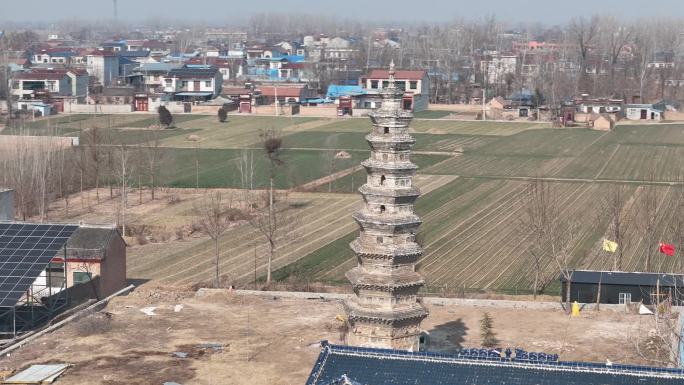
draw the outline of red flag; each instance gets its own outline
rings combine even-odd
[[[664,254],[668,256],[674,256],[675,252],[675,248],[674,245],[665,243],[660,243],[659,246],[659,251]]]

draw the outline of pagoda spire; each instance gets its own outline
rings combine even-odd
[[[370,158],[361,163],[367,171],[367,182],[359,190],[363,197],[364,207],[352,215],[360,227],[359,237],[350,244],[356,256],[358,264],[346,274],[352,285],[355,295],[344,303],[350,331],[347,342],[351,345],[408,350],[419,350],[420,323],[428,314],[417,298],[418,291],[424,284],[422,277],[416,272],[415,265],[423,250],[416,242],[415,236],[421,221],[414,211],[414,204],[420,193],[412,180],[417,167],[410,159],[411,149],[416,141],[409,133],[409,124],[413,117],[411,113],[402,109],[403,90],[396,86],[394,61],[391,61],[388,73],[388,86],[381,91],[382,106],[369,115],[374,129],[365,137],[371,148]]]

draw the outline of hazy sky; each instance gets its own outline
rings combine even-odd
[[[586,14],[610,14],[630,18],[657,16],[684,17],[684,0],[570,0],[469,0],[314,0],[118,0],[119,19],[138,21],[151,18],[197,20],[216,22],[240,19],[253,13],[262,12],[303,12],[309,14],[321,13],[334,16],[367,20],[424,22],[429,21],[442,21],[458,18],[480,18],[488,14],[495,14],[499,20],[514,22],[542,22],[547,24],[562,23],[575,16]],[[28,2],[13,0],[0,0],[3,4],[0,20],[18,22],[30,20],[50,21],[64,19],[104,19],[112,17],[112,0],[32,0]]]

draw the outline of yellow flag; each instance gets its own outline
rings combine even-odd
[[[618,246],[619,245],[615,242],[611,241],[607,239],[604,239],[603,242],[603,250],[613,253],[615,252]]]

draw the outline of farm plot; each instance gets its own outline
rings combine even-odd
[[[603,179],[624,180],[647,181],[651,180],[658,181],[677,181],[681,179],[682,171],[681,171],[684,166],[684,147],[659,146],[643,145],[625,145],[621,144],[616,148],[615,152],[610,158],[597,178]]]
[[[274,270],[284,267],[353,231],[357,227],[350,215],[363,204],[361,198],[355,194],[291,193],[288,200],[289,204],[283,213],[289,219],[285,221],[292,231],[286,231],[280,240],[277,254],[274,260]],[[159,280],[163,282],[175,284],[192,284],[211,280],[214,266],[213,242],[205,238],[186,241],[174,241],[171,249],[168,244],[150,244],[130,249],[129,257],[128,276],[133,277]],[[267,248],[263,238],[258,231],[248,224],[243,224],[228,231],[221,239],[221,273],[241,283],[252,282],[256,261],[258,277],[265,275],[267,258]],[[416,178],[416,183],[425,191],[430,191],[453,180],[454,176],[422,176]],[[160,270],[158,262],[162,259],[166,262]]]
[[[289,133],[286,128],[315,121],[316,118],[283,117],[247,116],[234,116],[230,115],[228,122],[220,123],[214,116],[205,116],[198,119],[177,124],[178,128],[191,129],[188,133],[197,136],[202,148],[243,148],[258,143],[261,130],[269,128],[280,130],[284,136]],[[172,147],[195,147],[197,142],[189,140],[188,135],[179,135],[162,140],[162,145]]]
[[[284,137],[284,146],[288,148],[316,148],[354,150],[368,150],[369,146],[364,138],[368,133],[354,132],[335,132],[308,131],[291,134]],[[416,139],[415,151],[442,151],[449,152],[471,150],[493,142],[497,139],[489,136],[447,134],[445,135],[436,135],[420,133],[415,133],[411,135]]]
[[[533,273],[528,253],[527,235],[518,231],[520,211],[519,200],[524,191],[525,183],[514,181],[490,180],[461,178],[428,194],[430,199],[419,199],[416,207],[424,222],[417,235],[425,249],[419,267],[430,286],[464,287],[482,289],[530,291],[533,279]],[[595,198],[605,186],[594,184],[568,183],[553,184],[563,209],[562,215],[577,221],[582,225],[573,252],[576,263],[580,264],[585,253],[603,233],[603,224],[587,213],[596,209],[597,202]],[[278,272],[278,277],[282,279],[290,275],[308,277],[312,280],[343,282],[345,272],[356,263],[347,243],[354,238],[355,232],[344,237],[307,256],[294,265]],[[556,265],[550,260],[544,271],[550,275],[556,274]]]
[[[684,146],[684,125],[680,124],[661,124],[659,125],[626,125],[622,126],[618,125],[611,133],[611,137],[618,143],[627,144],[671,145],[680,145]]]
[[[563,167],[573,158],[558,158],[546,156],[512,156],[490,155],[480,155],[476,153],[465,153],[465,154],[451,158],[427,168],[422,171],[427,174],[449,174],[467,176],[510,177],[524,177],[545,176],[552,175],[553,171]]]
[[[617,246],[622,249],[622,271],[644,271],[680,273],[684,267],[684,254],[682,250],[682,236],[677,234],[677,229],[682,222],[678,212],[674,209],[677,205],[682,193],[682,187],[646,186],[633,187],[626,187],[625,193],[629,196],[623,209],[627,213],[623,222],[624,240]],[[644,217],[642,201],[646,197],[653,198],[657,208],[654,236],[654,245],[651,245],[651,269],[646,268],[647,255],[649,251],[649,241],[644,229]],[[586,267],[590,269],[613,269],[614,258],[620,258],[618,253],[613,254],[602,250],[600,238],[593,246],[586,260]],[[674,257],[669,257],[659,253],[656,245],[661,241],[675,244],[677,252]],[[612,240],[611,232],[607,226],[605,237]]]
[[[509,136],[531,129],[548,127],[548,123],[518,122],[506,122],[474,121],[440,120],[418,119],[414,119],[411,126],[416,132],[422,132],[434,134],[457,134],[480,135]]]
[[[313,251],[353,230],[354,224],[350,214],[361,203],[357,196],[349,195],[294,193],[289,197],[289,206],[282,211],[281,215],[285,215],[288,229],[278,241],[279,247],[273,262],[276,268],[283,266]],[[160,280],[165,283],[180,284],[190,284],[212,280],[214,255],[213,242],[205,238],[186,242],[175,242],[172,252],[167,245],[156,245],[132,250],[131,262],[128,276]],[[228,231],[221,239],[221,271],[232,279],[249,282],[253,276],[256,262],[258,275],[264,275],[267,261],[267,245],[258,231],[248,224],[243,224]],[[160,267],[159,261],[163,259],[166,263]]]
[[[477,154],[486,155],[519,156],[571,157],[583,151],[607,133],[586,129],[544,129],[542,130],[530,130],[518,133],[514,135],[491,142],[486,146],[476,151]]]
[[[195,188],[198,184],[200,188],[241,188],[241,176],[239,166],[239,159],[243,155],[242,150],[230,149],[219,149],[163,148],[162,162],[166,165],[159,180],[160,185],[171,187]],[[280,159],[284,162],[279,167],[274,183],[277,188],[291,188],[320,178],[330,173],[330,167],[327,161],[328,154],[324,151],[302,150],[282,150]],[[268,161],[261,150],[245,150],[247,156],[253,158],[254,170],[252,188],[265,188],[268,184]],[[368,155],[360,152],[351,152],[351,158],[341,159],[336,159],[334,165],[337,170],[348,168],[361,162]]]

